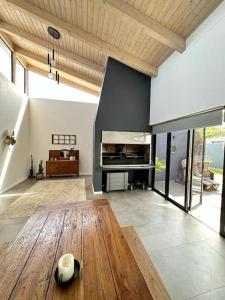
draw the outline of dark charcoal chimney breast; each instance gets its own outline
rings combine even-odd
[[[95,122],[94,127],[93,156],[93,183],[95,191],[102,191],[102,171],[100,165],[101,135],[102,130],[115,131],[125,131],[146,132],[150,131],[149,123],[150,107],[150,98],[151,78],[109,57],[106,68],[105,75]]]

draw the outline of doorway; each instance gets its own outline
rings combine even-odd
[[[155,142],[154,152],[155,154],[155,168],[153,184],[153,189],[160,194],[182,209],[187,211],[187,177],[189,157],[189,144],[190,130],[181,130],[179,131],[175,131],[168,133],[160,133],[156,135],[154,140]]]
[[[224,158],[225,146],[225,125],[190,130],[183,130],[166,133],[162,133],[156,134],[154,151],[155,155],[155,167],[153,185],[153,190],[161,194],[167,199],[185,211],[190,213],[192,216],[221,234],[225,236],[225,203],[222,203],[222,197],[223,181],[225,178],[225,162]]]
[[[168,198],[172,200],[181,207],[185,209],[186,205],[187,191],[187,173],[188,167],[189,145],[189,130],[183,130],[181,131],[177,131],[171,132],[170,137],[169,165],[169,169],[168,176],[169,174],[168,187]]]
[[[166,187],[166,170],[167,150],[167,133],[157,134],[156,146],[155,153],[155,171],[156,169],[155,176],[155,180],[154,184],[156,189],[161,193],[164,195],[165,195]]]
[[[224,155],[225,133],[225,125],[222,126],[208,127],[204,129],[202,128],[194,130],[193,139],[192,162],[191,187],[191,196],[189,209],[191,214],[200,221],[204,223],[219,233],[220,227],[221,208],[222,200],[222,194],[224,166]]]

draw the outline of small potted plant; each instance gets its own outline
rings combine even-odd
[[[45,178],[44,177],[44,171],[43,164],[43,160],[41,160],[39,164],[38,173],[36,173],[36,178],[37,180]]]
[[[75,152],[74,148],[72,148],[69,150],[69,154],[70,160],[76,160]]]

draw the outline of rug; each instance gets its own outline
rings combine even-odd
[[[0,215],[0,219],[12,218],[27,217],[31,216],[37,208],[41,205],[59,203],[63,203],[76,202],[86,200],[85,179],[81,178],[75,179],[54,179],[42,180],[38,181],[21,196],[15,201]]]

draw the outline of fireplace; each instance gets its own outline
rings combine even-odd
[[[128,168],[147,168],[151,166],[151,158],[150,160],[151,152],[151,134],[142,132],[126,132],[106,131],[102,131],[101,156],[101,166],[107,168],[119,168],[123,167]]]

